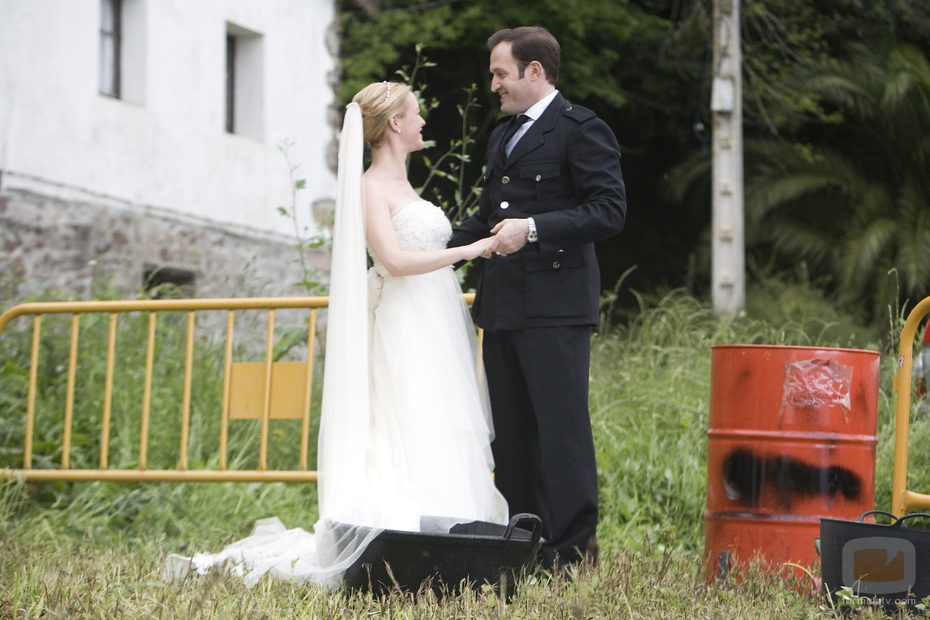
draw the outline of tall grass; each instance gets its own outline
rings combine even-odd
[[[669,293],[653,304],[641,299],[641,310],[627,326],[600,334],[594,339],[591,386],[591,409],[598,455],[602,508],[599,536],[606,544],[624,546],[649,542],[674,545],[678,549],[695,552],[702,548],[711,368],[711,346],[718,344],[753,344],[882,349],[880,334],[854,323],[851,318],[840,315],[807,290],[779,297],[771,289],[785,286],[775,281],[754,294],[766,300],[766,312],[782,321],[755,319],[746,314],[721,319],[706,305],[680,290]],[[892,364],[886,358],[881,381],[880,434],[883,440],[877,481],[890,487],[890,456],[886,449],[893,431],[893,404],[889,398]],[[891,495],[879,486],[882,501]]]
[[[890,389],[894,335],[868,328],[837,312],[812,289],[786,291],[771,284],[750,292],[751,300],[765,299],[764,310],[721,320],[707,305],[680,291],[640,301],[640,310],[627,325],[600,330],[592,349],[591,410],[598,460],[601,495],[600,540],[603,558],[596,569],[574,575],[573,581],[540,575],[535,583],[522,583],[513,600],[503,601],[486,588],[455,597],[396,593],[384,598],[265,581],[251,589],[220,575],[172,585],[158,579],[158,568],[166,553],[213,549],[247,534],[254,519],[277,514],[289,526],[310,527],[315,519],[315,486],[253,483],[120,484],[114,483],[40,484],[9,482],[0,485],[0,617],[66,616],[265,617],[597,617],[816,617],[833,615],[829,604],[814,593],[811,579],[787,583],[778,576],[750,569],[741,583],[707,586],[701,569],[711,345],[738,343],[832,346],[882,350],[875,506],[889,508],[894,399]],[[0,343],[0,395],[0,456],[14,452],[22,378],[14,345]],[[930,488],[927,451],[912,450],[910,486]],[[912,421],[912,446],[927,438],[930,426],[920,413]],[[49,377],[47,399],[59,388],[55,375]],[[858,617],[882,617],[878,611],[859,609]],[[198,380],[207,383],[218,378],[208,370]]]

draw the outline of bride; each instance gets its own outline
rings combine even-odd
[[[257,522],[251,535],[213,554],[200,553],[193,557],[169,556],[163,571],[168,579],[221,567],[254,584],[262,575],[339,587],[344,573],[381,529],[443,532],[456,523],[478,520],[504,524],[507,520],[507,504],[493,484],[492,427],[482,368],[477,366],[475,332],[451,265],[493,253],[497,242],[493,236],[462,247],[446,248],[452,227],[440,208],[420,198],[407,179],[406,156],[425,147],[421,132],[424,124],[416,96],[405,83],[381,82],[368,85],[348,105],[340,143],[339,184],[334,232],[318,463],[319,518],[311,533],[301,528],[287,529],[274,517]],[[362,175],[363,137],[371,149],[371,165]],[[366,243],[374,266],[367,270]]]

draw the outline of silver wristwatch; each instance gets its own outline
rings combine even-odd
[[[538,235],[535,222],[533,217],[528,217],[527,222],[528,226],[526,239],[528,243],[533,243],[538,241]]]

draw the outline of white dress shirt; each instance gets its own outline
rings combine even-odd
[[[558,93],[557,88],[541,99],[529,108],[524,114],[528,118],[514,134],[507,143],[506,148],[506,154],[509,155],[515,145],[529,129],[532,125],[542,114]]]

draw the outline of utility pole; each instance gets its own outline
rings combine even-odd
[[[714,0],[713,78],[711,99],[712,129],[712,299],[715,311],[733,314],[742,309],[745,303],[745,260],[742,114],[741,59],[739,0]]]

